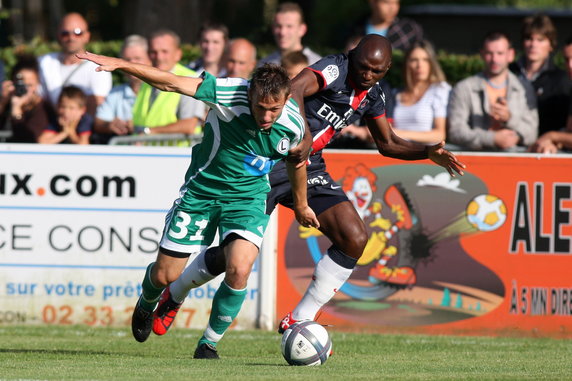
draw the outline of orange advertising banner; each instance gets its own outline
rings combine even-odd
[[[377,153],[330,151],[325,153],[328,171],[343,189],[366,224],[369,240],[353,274],[316,318],[319,322],[343,329],[357,329],[440,334],[531,335],[572,338],[572,155],[552,156],[459,153],[459,157],[467,166],[465,176],[451,177],[445,170],[429,161],[407,162],[385,158]],[[311,279],[314,267],[332,243],[317,230],[300,228],[289,209],[279,207],[277,317],[281,318],[298,303]]]

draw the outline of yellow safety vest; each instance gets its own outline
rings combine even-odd
[[[143,82],[137,95],[133,108],[133,122],[134,126],[148,127],[151,128],[165,125],[173,123],[177,121],[177,110],[181,95],[177,93],[160,91],[150,108],[149,104],[153,87]],[[196,72],[180,64],[176,64],[174,68],[171,72],[177,75],[184,76],[191,76],[196,77]],[[180,142],[176,145],[189,145],[183,144]]]

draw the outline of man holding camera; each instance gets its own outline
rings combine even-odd
[[[4,81],[2,84],[2,94],[0,100],[1,126],[8,130],[11,135],[8,139],[10,142],[27,143],[36,143],[40,134],[53,118],[54,114],[52,108],[47,101],[43,100],[39,94],[40,83],[37,62],[35,56],[21,56],[13,68],[11,80]]]

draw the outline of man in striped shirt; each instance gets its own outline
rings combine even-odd
[[[200,340],[194,358],[218,358],[216,345],[239,312],[246,295],[247,280],[258,252],[269,217],[265,213],[267,193],[270,189],[268,175],[275,163],[287,156],[303,140],[305,125],[297,103],[290,98],[290,82],[284,69],[274,65],[264,66],[256,70],[251,81],[237,78],[218,79],[205,72],[201,78],[179,76],[144,65],[129,63],[120,59],[85,53],[77,56],[101,65],[97,70],[112,71],[118,69],[135,76],[163,91],[172,91],[193,97],[206,103],[211,109],[207,117],[202,143],[193,147],[191,163],[187,171],[180,195],[167,215],[157,260],[148,266],[143,282],[143,292],[135,307],[132,322],[133,335],[140,343],[147,339],[152,329],[158,334],[162,333],[161,326],[153,327],[153,313],[160,299],[172,300],[168,288],[161,298],[162,291],[182,273],[190,256],[194,260],[211,245],[218,229],[226,259],[226,275],[215,295],[208,326]],[[318,227],[319,223],[313,211],[308,206],[306,194],[306,167],[290,161],[287,165],[291,182],[297,220],[304,226]]]

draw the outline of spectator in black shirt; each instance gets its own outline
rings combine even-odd
[[[536,93],[538,106],[539,120],[539,136],[549,131],[559,130],[566,126],[570,99],[571,83],[566,72],[553,64],[552,56],[557,46],[557,32],[550,18],[545,15],[539,14],[524,19],[521,32],[523,47],[523,56],[509,67],[514,73],[531,82]]]

